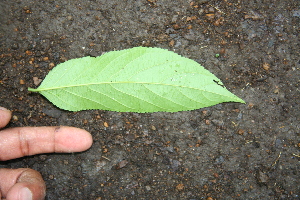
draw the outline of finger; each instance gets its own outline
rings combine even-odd
[[[8,124],[11,118],[11,111],[7,110],[6,108],[0,107],[0,128],[2,128]]]
[[[7,129],[0,131],[0,159],[2,161],[35,154],[56,152],[65,153],[78,152],[83,151],[89,148],[92,144],[92,137],[90,133],[82,129],[71,127],[63,127],[29,127],[15,128]]]
[[[0,198],[2,195],[2,198],[6,198],[6,200],[21,200],[21,196],[22,197],[24,197],[22,199],[30,199],[29,197],[34,200],[38,200],[46,198],[45,197],[45,193],[46,187],[44,182],[40,173],[34,170],[27,168],[21,168],[19,169],[0,169]]]

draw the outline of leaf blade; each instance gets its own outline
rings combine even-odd
[[[55,67],[46,77],[38,89],[30,89],[30,91],[39,92],[57,106],[62,109],[73,111],[97,109],[125,112],[156,112],[160,111],[173,112],[187,110],[191,110],[210,106],[224,102],[239,102],[244,103],[244,101],[228,91],[223,85],[221,81],[211,73],[196,62],[170,51],[157,48],[136,47],[131,49],[110,52],[96,58],[88,57],[70,60]]]

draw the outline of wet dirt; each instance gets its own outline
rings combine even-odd
[[[94,141],[92,148],[83,153],[65,154],[48,154],[31,156],[0,163],[0,167],[12,168],[29,167],[41,172],[47,184],[47,199],[221,199],[299,199],[300,192],[300,90],[300,44],[299,39],[300,25],[300,2],[296,0],[264,0],[260,1],[222,0],[205,1],[201,0],[140,0],[110,1],[100,0],[78,1],[53,0],[45,1],[21,0],[1,0],[0,5],[0,105],[13,111],[13,118],[7,127],[34,126],[52,126],[65,125],[79,127],[92,133]],[[198,110],[174,113],[149,113],[145,114],[96,111],[69,112],[60,110],[40,95],[28,92],[26,88],[35,86],[55,65],[73,58],[88,56],[98,56],[105,52],[130,48],[136,46],[148,46],[165,48],[196,61],[220,78],[229,90],[246,101],[246,104],[226,103]]]

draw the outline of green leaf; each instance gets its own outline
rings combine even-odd
[[[140,112],[138,113],[165,111],[172,112],[192,110],[213,105],[224,102],[237,102],[244,103],[244,101],[228,91],[223,85],[220,80],[207,70],[191,59],[185,58],[173,52],[158,48],[136,47],[130,49],[110,52],[98,57],[86,57],[70,60],[56,66],[46,77],[39,87],[36,89],[29,88],[29,91],[39,92],[59,108],[71,111],[97,109],[124,112]]]

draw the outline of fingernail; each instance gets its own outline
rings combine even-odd
[[[19,198],[20,196],[19,200],[32,200],[33,198],[32,192],[26,187],[25,187],[21,189],[19,195],[20,195]]]

